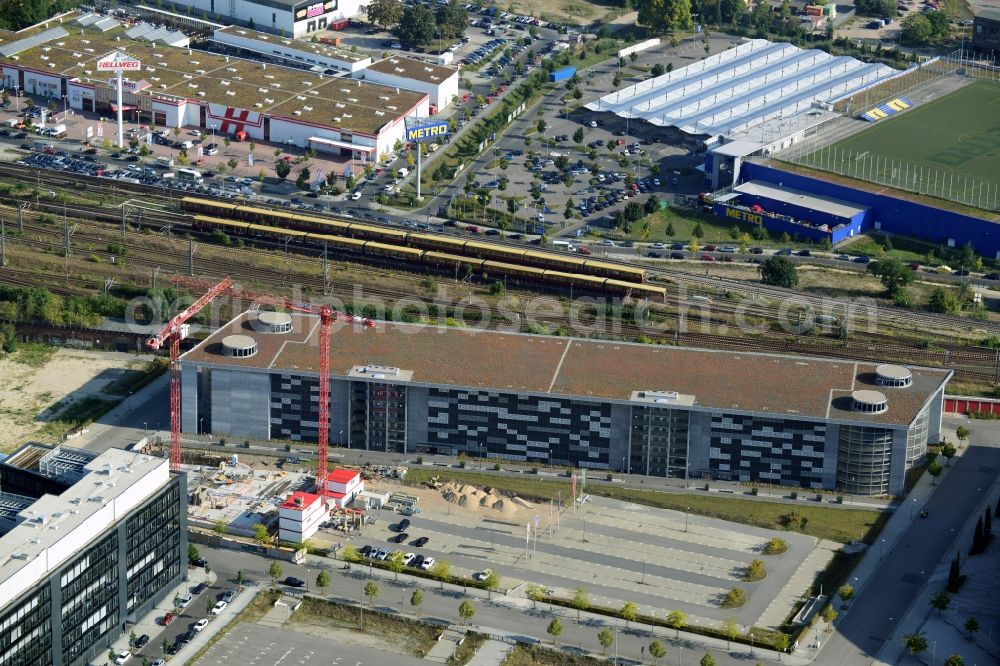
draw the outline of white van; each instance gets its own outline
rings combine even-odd
[[[193,141],[188,140],[184,140],[186,141],[181,142],[180,147],[185,150],[189,150],[194,147],[194,145]]]
[[[171,168],[174,166],[174,162],[172,158],[168,156],[160,156],[156,158],[155,163],[158,166],[166,168]]]

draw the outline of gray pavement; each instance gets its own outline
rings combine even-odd
[[[205,666],[227,665],[250,666],[286,666],[291,663],[303,666],[383,666],[390,663],[396,666],[427,666],[427,662],[414,657],[357,645],[299,632],[254,624],[241,623],[230,631],[193,664]]]

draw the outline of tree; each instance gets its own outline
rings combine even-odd
[[[399,551],[394,551],[387,560],[389,569],[395,574],[395,580],[398,580],[398,573],[402,571],[404,567],[405,555]]]
[[[460,605],[458,611],[461,618],[467,624],[470,619],[475,615],[475,608],[469,600],[464,600]]]
[[[602,654],[606,654],[609,647],[613,644],[615,639],[614,632],[609,628],[605,627],[599,632],[598,637],[599,644],[602,646]]]
[[[434,13],[420,4],[408,6],[404,9],[402,19],[392,32],[404,44],[408,46],[423,46],[430,43],[434,38],[436,30],[436,23]]]
[[[923,45],[928,43],[931,39],[934,33],[934,28],[931,22],[924,14],[917,12],[912,12],[901,21],[901,39],[903,43],[910,45]]]
[[[220,519],[215,522],[213,526],[213,531],[217,534],[221,536],[227,534],[228,526],[225,520]]]
[[[970,638],[980,629],[980,624],[978,620],[974,617],[969,617],[964,624],[964,628]]]
[[[779,655],[779,662],[781,659],[781,654],[787,651],[789,646],[789,635],[779,631],[774,637],[773,644]]]
[[[672,238],[676,235],[675,233],[675,229],[673,225],[672,221],[667,223],[665,230],[665,236],[668,238]]]
[[[576,129],[572,136],[574,142],[580,144],[578,143],[582,143],[585,137],[585,133],[582,127]]]
[[[578,610],[578,619],[580,619],[582,611],[588,609],[590,605],[588,594],[585,588],[580,587],[575,590],[574,595],[571,601],[571,605]]]
[[[767,572],[763,560],[755,559],[750,562],[744,574],[744,580],[750,582],[759,581],[767,577]]]
[[[527,585],[526,591],[526,595],[533,603],[533,609],[537,609],[537,602],[545,600],[545,588],[538,584],[531,583]]]
[[[742,588],[738,587],[733,587],[724,596],[721,605],[725,608],[733,608],[742,606],[746,604],[748,600],[747,592]]]
[[[885,257],[869,264],[869,272],[878,277],[885,288],[888,296],[894,298],[902,292],[906,286],[910,285],[914,280],[914,272],[897,258],[891,257]]]
[[[739,628],[735,618],[730,617],[724,619],[721,626],[722,632],[726,636],[727,644],[727,650],[729,649],[731,640],[735,639],[739,634]]]
[[[278,160],[275,165],[275,174],[279,181],[284,181],[291,172],[291,166],[287,161],[283,160]]]
[[[415,588],[411,596],[410,601],[410,605],[413,607],[414,611],[417,611],[421,605],[423,601],[423,593],[419,588]]]
[[[700,666],[716,666],[716,662],[714,658],[710,653],[706,653],[699,662]]]
[[[324,569],[319,572],[316,579],[316,586],[321,590],[323,590],[330,585],[331,580],[329,572]]]
[[[243,570],[238,570],[236,576],[236,582],[238,587],[242,587],[246,580],[245,576],[242,571]]]
[[[691,13],[691,0],[642,0],[638,6],[638,14],[637,23],[648,27],[657,32],[663,33],[678,30],[689,30],[693,24]]]
[[[548,625],[546,630],[549,635],[552,636],[553,644],[556,644],[559,637],[563,632],[563,627],[558,617],[552,619]]]
[[[964,660],[961,655],[956,653],[948,656],[943,663],[943,666],[964,666]]]
[[[356,563],[361,561],[361,556],[357,548],[352,545],[346,545],[340,550],[342,560],[349,563]]]
[[[631,602],[626,602],[620,610],[620,616],[626,623],[626,630],[629,626],[629,622],[637,621],[638,613],[637,605]]]
[[[692,231],[692,236],[700,241],[704,236],[704,229],[699,221],[695,226]]]
[[[270,541],[270,535],[266,526],[262,523],[257,523],[253,525],[254,539],[260,546]]]
[[[128,640],[128,644],[130,648],[134,648],[136,641],[138,637],[135,631],[131,631]]]
[[[942,448],[941,455],[950,463],[953,457],[957,454],[957,450],[955,446],[949,442],[946,442]]]
[[[846,603],[853,599],[855,592],[854,588],[849,584],[843,584],[838,590],[838,595],[843,603]]]
[[[666,648],[661,642],[654,640],[649,644],[648,649],[649,653],[654,659],[654,664],[658,663],[660,659],[666,655]]]
[[[365,584],[364,588],[364,592],[365,596],[369,598],[369,603],[372,604],[380,592],[380,588],[378,584],[374,581],[370,581]]]
[[[547,125],[544,119],[539,119],[536,124],[536,130],[540,133],[545,133]]]
[[[303,167],[300,171],[297,177],[296,182],[296,187],[300,190],[308,189],[307,188],[309,185],[311,175],[309,167]]]
[[[925,634],[922,632],[916,632],[914,633],[907,634],[902,637],[902,642],[905,648],[913,655],[918,655],[926,651],[928,644]]]
[[[443,582],[450,577],[451,566],[450,561],[444,559],[439,560],[431,567],[430,572],[433,576],[441,581],[441,586],[443,590]]]
[[[269,567],[268,572],[273,581],[275,581],[282,576],[283,571],[282,567],[279,562],[273,561]]]
[[[933,608],[937,609],[941,613],[949,607],[950,603],[950,595],[945,591],[941,591],[931,597],[930,602]]]
[[[936,285],[931,291],[927,299],[926,307],[927,311],[956,315],[960,313],[962,308],[961,302],[957,295],[954,291]]]
[[[930,475],[935,478],[935,484],[936,482],[936,478],[942,473],[943,469],[940,463],[936,460],[933,460],[928,466],[927,470]]]
[[[370,0],[368,4],[367,14],[368,18],[371,22],[381,26],[384,30],[399,23],[403,16],[403,4],[398,0]]]
[[[654,78],[657,77],[665,75],[665,69],[663,65],[659,63],[657,63],[652,66],[651,70],[651,74]]]
[[[441,37],[450,40],[463,36],[468,25],[468,13],[463,4],[456,0],[448,0],[447,4],[441,5],[439,7],[436,18]]]
[[[675,629],[675,637],[679,639],[679,630],[685,626],[686,618],[687,617],[685,613],[679,610],[673,610],[666,616],[666,625]]]
[[[952,593],[957,593],[961,587],[962,581],[960,566],[960,555],[958,553],[952,562],[950,566],[946,590]]]
[[[837,611],[832,604],[827,604],[821,613],[821,617],[823,621],[829,625],[828,630],[832,630],[832,625],[838,615]]]
[[[189,563],[193,563],[200,559],[200,554],[196,546],[189,543],[188,548],[188,557]]]
[[[795,287],[798,283],[797,267],[785,256],[771,256],[762,263],[759,268],[761,276],[762,282],[769,285],[791,288]]]
[[[970,436],[971,432],[969,428],[961,424],[956,430],[956,436],[960,442],[964,442]],[[1000,504],[998,504],[998,510],[997,515],[1000,516]]]

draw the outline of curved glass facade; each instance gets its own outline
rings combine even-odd
[[[929,409],[925,408],[917,417],[908,432],[907,437],[906,466],[907,470],[911,469],[926,453],[928,440],[929,420]]]
[[[848,426],[844,425],[839,428],[837,469],[837,487],[851,494],[870,495],[888,494],[889,490],[893,431],[889,429],[864,426]],[[926,447],[926,428],[924,439]]]

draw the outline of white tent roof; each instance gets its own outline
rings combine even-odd
[[[669,73],[620,89],[587,105],[590,110],[612,112],[621,117],[640,118],[658,126],[674,126],[689,134],[725,135],[745,131],[771,118],[786,117],[808,110],[817,102],[825,102],[876,83],[898,73],[886,65],[865,63],[851,57],[836,57],[819,50],[804,50],[789,44],[755,39]]]

